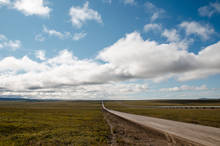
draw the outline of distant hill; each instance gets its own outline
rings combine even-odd
[[[36,101],[40,102],[41,101],[52,101],[50,100],[35,99],[32,99],[24,98],[20,96],[0,96],[0,101],[27,101],[32,102]]]
[[[51,101],[49,102],[54,101],[60,101],[60,100],[46,99],[36,99],[24,98],[21,96],[0,96],[0,101],[21,101],[36,102],[44,102]]]
[[[19,96],[0,96],[0,101],[24,101],[29,100],[31,99],[26,99]]]

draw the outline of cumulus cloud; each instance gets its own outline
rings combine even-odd
[[[88,1],[82,6],[84,7],[73,6],[70,8],[69,13],[69,14],[71,18],[72,25],[76,26],[78,28],[82,27],[82,26],[86,21],[90,20],[94,20],[98,22],[98,23],[102,23],[102,19],[100,14],[96,11],[92,9],[89,8],[89,3]]]
[[[35,52],[35,54],[36,58],[37,58],[41,60],[46,60],[45,53],[45,51],[41,50],[39,50]]]
[[[153,31],[159,31],[163,28],[162,27],[160,24],[150,23],[148,25],[147,23],[144,27],[144,31],[146,32]]]
[[[0,94],[5,96],[10,94],[11,95],[32,96],[36,97],[49,98],[49,96],[59,96],[61,99],[61,95],[65,98],[69,97],[74,98],[79,98],[82,96],[87,98],[90,96],[100,97],[106,95],[122,95],[132,94],[143,91],[147,90],[147,85],[130,83],[128,84],[110,82],[113,73],[107,73],[111,71],[108,66],[109,65],[99,64],[91,60],[80,60],[76,57],[70,52],[66,50],[60,52],[57,56],[47,59],[43,58],[44,62],[37,62],[30,59],[29,57],[25,56],[22,58],[7,57],[0,61],[0,81],[1,79],[0,88],[6,90]],[[38,57],[42,58],[42,54],[38,53]]]
[[[185,21],[181,23],[180,26],[181,27],[185,29],[187,35],[191,35],[192,34],[197,35],[203,39],[206,40],[210,38],[210,34],[211,35],[215,32],[213,28],[208,25],[203,25],[199,23],[194,21],[190,22]]]
[[[204,90],[208,90],[208,87],[207,89],[206,85],[197,86],[193,86],[183,85],[179,87],[165,88],[161,88],[160,91],[168,91],[172,92],[179,91],[188,91],[186,90],[190,91],[189,90],[193,91]]]
[[[220,46],[220,41],[216,43],[207,47],[200,51],[198,55],[195,57],[197,57],[198,65],[197,69],[193,70],[192,70],[188,72],[183,73],[179,78],[180,81],[190,80],[194,79],[198,79],[207,77],[211,75],[219,74],[220,70],[220,59],[218,55]]]
[[[122,84],[123,81],[129,81],[139,79],[146,79],[156,81],[171,78],[175,78],[181,81],[191,80],[201,78],[220,73],[220,62],[219,53],[220,41],[203,49],[198,54],[194,54],[182,49],[175,43],[160,44],[154,41],[144,40],[139,33],[133,32],[120,39],[115,43],[99,52],[96,59],[79,59],[70,52],[66,50],[61,51],[58,55],[51,58],[46,58],[43,52],[35,55],[42,61],[35,61],[26,56],[21,58],[7,57],[0,60],[0,81],[1,95],[18,95],[47,98],[52,97],[58,97],[62,96],[68,98],[84,98],[95,97],[95,98],[107,95],[112,97],[114,93],[124,93],[120,97],[145,91],[149,88],[146,85],[133,83],[128,84],[126,83]],[[181,89],[191,89],[188,87],[181,87]],[[101,62],[96,60],[100,58]]]
[[[46,7],[46,4],[44,0],[16,0],[15,1],[13,4],[15,9],[17,9],[17,10],[22,12],[23,13],[27,16],[31,15],[35,15],[44,16],[48,17],[51,11],[51,7],[50,9],[47,5]]]
[[[160,8],[159,8],[152,3],[150,2],[146,2],[145,5],[146,8],[148,13],[150,13],[152,15],[151,18],[151,22],[155,21],[156,20],[162,16],[165,12],[165,10],[164,10]]]
[[[69,52],[65,50],[61,52],[56,56],[48,59],[42,62],[33,61],[29,57],[25,56],[20,59],[12,57],[7,57],[0,61],[0,81],[1,79],[0,87],[5,88],[9,90],[25,90],[31,88],[47,88],[67,86],[74,86],[86,84],[99,84],[104,82],[107,83],[111,75],[111,73],[104,75],[105,72],[108,72],[108,67],[104,65],[99,65],[98,63],[91,60],[79,60]]]
[[[201,16],[205,16],[210,17],[214,14],[216,13],[220,13],[220,4],[217,0],[215,3],[210,3],[209,5],[205,6],[199,8],[198,11],[200,15]]]
[[[21,47],[21,41],[19,40],[9,40],[5,35],[1,34],[0,35],[0,48],[8,48],[14,50],[15,50]]]
[[[84,32],[79,32],[81,33],[75,33],[73,36],[73,40],[77,41],[78,40],[79,40],[83,38],[88,34]]]
[[[114,66],[119,70],[120,68],[120,73],[130,78],[140,78],[160,80],[172,77],[176,77],[177,79],[182,81],[185,80],[196,79],[209,76],[208,75],[216,74],[220,72],[219,65],[219,58],[215,57],[219,49],[216,49],[220,46],[220,42],[210,46],[200,51],[198,55],[188,52],[184,49],[180,49],[178,43],[159,44],[155,41],[143,40],[139,33],[135,32],[126,35],[126,37],[121,39],[111,46],[104,49],[98,56],[98,58],[103,60]],[[212,62],[207,59],[205,62],[205,58],[208,56],[212,58]]]

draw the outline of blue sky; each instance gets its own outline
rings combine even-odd
[[[201,0],[193,1],[188,0],[182,1],[168,0],[170,1],[158,0],[99,0],[95,1],[81,0],[67,0],[63,1],[55,0],[8,0],[0,0],[0,16],[1,20],[0,31],[0,96],[19,96],[29,98],[52,99],[122,99],[189,98],[219,98],[220,80],[220,59],[219,55],[220,51],[220,20],[220,1]]]

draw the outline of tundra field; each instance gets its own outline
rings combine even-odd
[[[136,126],[128,122],[102,111],[101,101],[28,101],[0,101],[0,146],[16,145],[86,145],[138,145],[142,145],[148,143],[152,145],[164,145],[165,140]],[[210,105],[216,106],[220,105],[220,100],[200,101],[187,100],[151,101],[144,101],[104,101],[105,106],[110,109],[136,114],[180,121],[205,125],[216,127],[220,128],[220,109],[156,109],[146,108],[147,106],[180,105],[197,105],[203,106]]]
[[[66,101],[42,102],[4,101],[0,101],[0,146],[19,145],[85,145],[108,145],[109,136],[111,135],[109,127],[103,117],[103,114],[101,109],[100,102],[78,102]]]
[[[148,108],[148,106],[219,106],[220,104],[220,100],[148,100],[150,101],[144,100],[140,100],[138,101],[107,101],[106,100],[105,105],[107,108],[119,111],[124,112],[141,115],[154,117],[172,120],[185,122],[204,125],[209,126],[220,128],[220,109],[170,109],[152,108]]]

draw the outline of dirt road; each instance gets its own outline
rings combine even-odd
[[[218,128],[211,127],[192,124],[180,122],[169,120],[162,119],[143,116],[121,112],[116,111],[105,108],[103,103],[103,109],[104,109],[109,112],[120,117],[141,125],[145,127],[148,127],[162,132],[167,134],[172,137],[173,136],[177,137],[194,142],[198,143],[202,145],[213,146],[220,146],[220,129]]]

